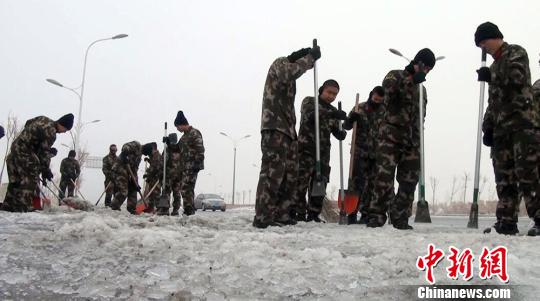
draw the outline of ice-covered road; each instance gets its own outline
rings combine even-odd
[[[190,218],[135,216],[100,208],[93,212],[82,212],[55,208],[50,212],[19,214],[0,212],[0,299],[28,300],[101,299],[158,300],[189,298],[205,300],[359,300],[409,300],[410,285],[426,284],[423,273],[415,268],[417,256],[425,256],[429,242],[446,251],[452,245],[461,249],[469,247],[477,255],[483,247],[505,246],[509,249],[508,265],[511,285],[516,285],[525,300],[535,300],[540,287],[540,239],[523,236],[507,237],[494,234],[485,235],[479,230],[466,229],[464,217],[457,222],[434,218],[434,224],[414,224],[415,231],[400,231],[388,226],[378,229],[368,229],[364,226],[341,226],[333,224],[301,223],[297,226],[259,230],[251,226],[253,211],[249,209],[237,209],[224,212],[199,212]],[[445,262],[435,269],[436,284],[500,284],[499,279],[482,280],[477,277],[477,269],[472,281],[452,281],[446,278],[445,268],[449,265]],[[527,232],[528,220],[519,225],[522,232]],[[483,224],[493,222],[486,219]]]

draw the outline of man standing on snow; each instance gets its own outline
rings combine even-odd
[[[119,211],[123,203],[127,199],[127,209],[131,214],[135,214],[137,199],[137,193],[140,189],[138,182],[137,173],[141,159],[142,151],[141,144],[137,141],[133,141],[123,145],[121,152],[118,158],[114,163],[112,169],[112,174],[114,189],[114,198],[111,204],[111,209]]]
[[[485,113],[482,127],[484,144],[490,147],[495,176],[497,192],[499,198],[496,211],[497,221],[494,226],[495,230],[501,234],[514,235],[519,232],[517,227],[520,199],[524,199],[529,217],[535,221],[535,226],[527,233],[532,236],[540,235],[540,204],[538,194],[539,177],[537,165],[539,144],[536,138],[540,124],[540,109],[538,100],[534,99],[531,83],[531,77],[527,52],[521,46],[506,43],[503,39],[503,35],[495,24],[487,22],[478,26],[475,35],[475,44],[493,57],[494,61],[490,67],[483,67],[478,70],[478,80],[489,83],[489,91],[488,106]]]
[[[194,197],[194,190],[196,183],[198,172],[204,169],[204,154],[205,150],[202,135],[200,131],[189,124],[182,111],[179,111],[175,119],[174,123],[178,131],[184,133],[178,142],[181,153],[181,162],[182,178],[181,193],[183,201],[184,214],[189,216],[195,214]],[[174,207],[171,215],[178,215],[178,209],[174,210]]]
[[[385,98],[384,103],[385,107],[384,120],[379,130],[379,139],[376,158],[377,172],[374,184],[374,199],[370,202],[368,227],[381,227],[386,223],[388,207],[390,206],[389,213],[394,228],[405,230],[413,228],[408,223],[416,187],[419,180],[420,170],[419,99],[418,84],[424,82],[427,74],[434,67],[436,59],[432,51],[425,47],[417,53],[415,57],[404,70],[392,70],[385,77],[382,85],[385,91]],[[394,177],[399,183],[398,193],[394,196]],[[427,103],[427,94],[424,88],[424,107]]]
[[[104,184],[106,192],[105,199],[105,206],[110,207],[114,189],[113,179],[112,174],[112,168],[117,158],[116,154],[117,150],[117,146],[115,144],[111,144],[109,148],[109,154],[102,158],[102,171],[105,177],[105,181]]]
[[[146,144],[142,146],[142,155],[147,156],[145,159],[149,164],[148,168],[143,176],[146,182],[146,188],[148,191],[144,193],[149,193],[146,197],[148,200],[148,208],[145,209],[145,212],[149,213],[153,213],[154,209],[157,205],[159,201],[161,188],[161,184],[163,177],[163,159],[162,155],[158,151],[156,142]],[[152,192],[149,191],[153,189]]]
[[[293,224],[297,222],[290,218],[289,210],[295,202],[298,171],[296,121],[294,103],[296,91],[296,80],[308,70],[313,68],[314,62],[321,57],[320,47],[306,48],[294,52],[287,57],[281,57],[276,59],[269,68],[264,88],[261,119],[261,147],[262,153],[261,168],[256,195],[255,215],[252,226],[259,228],[265,228],[269,226],[279,226],[285,224]]]
[[[80,176],[80,167],[79,162],[75,159],[76,153],[74,150],[70,150],[67,158],[63,159],[60,166],[61,180],[59,186],[59,198],[62,200],[65,196],[65,192],[67,188],[68,193],[68,197],[74,197],[75,183],[76,179]]]
[[[46,180],[51,181],[53,177],[52,171],[50,169],[51,148],[55,141],[57,133],[63,133],[72,129],[74,117],[73,114],[66,114],[56,121],[44,116],[39,116],[27,121],[22,131],[13,142],[11,146],[10,152],[6,159],[9,182],[5,198],[2,207],[3,210],[15,212],[28,212],[31,208],[31,202],[37,188],[40,172],[43,184],[46,185]]]
[[[321,222],[319,215],[322,210],[323,201],[324,197],[317,197],[309,196],[307,204],[307,220],[306,217],[306,194],[310,189],[316,179],[316,172],[315,168],[316,158],[315,129],[315,104],[314,97],[307,97],[302,101],[301,112],[301,119],[298,137],[298,149],[299,171],[296,201],[292,218],[296,218],[297,221],[310,221]],[[325,182],[328,182],[330,173],[330,134],[333,134],[336,139],[341,140],[345,139],[347,131],[339,130],[339,120],[346,120],[346,112],[337,109],[331,104],[336,98],[339,91],[339,84],[334,80],[331,79],[324,82],[319,89],[319,102],[318,100],[320,124],[319,122],[320,142],[321,174]]]
[[[376,174],[376,149],[378,138],[378,132],[384,116],[384,111],[383,102],[385,93],[383,87],[377,85],[369,94],[368,100],[359,104],[356,112],[354,108],[349,114],[348,118],[343,125],[344,129],[349,130],[353,128],[355,121],[357,126],[356,130],[355,147],[353,162],[353,169],[352,180],[348,187],[352,190],[358,192],[360,199],[359,206],[357,210],[348,216],[348,224],[352,224],[357,223],[357,211],[361,212],[360,224],[367,224],[368,220],[368,210],[373,191],[373,184]]]

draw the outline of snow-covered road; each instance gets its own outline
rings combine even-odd
[[[417,257],[426,255],[429,242],[448,253],[448,247],[470,248],[478,258],[483,246],[490,248],[500,245],[508,247],[508,267],[511,284],[524,300],[537,300],[535,296],[540,292],[540,239],[523,236],[509,237],[492,234],[486,235],[480,230],[466,229],[466,217],[448,218],[434,218],[433,224],[413,224],[415,231],[400,231],[388,226],[376,230],[357,225],[347,226],[332,224],[301,223],[296,226],[261,230],[251,227],[253,209],[236,209],[225,212],[200,212],[189,218],[144,216],[131,216],[126,211],[114,212],[101,207],[92,212],[70,211],[56,207],[50,212],[19,214],[0,212],[0,299],[51,300],[95,299],[164,300],[184,297],[205,300],[359,300],[410,300],[410,285],[427,285],[424,274],[415,267]],[[479,279],[476,265],[472,281],[450,280],[446,277],[447,262],[441,262],[435,269],[436,284],[501,284],[498,279],[485,280]],[[526,233],[529,224],[527,220],[519,224],[521,232]],[[481,219],[481,227],[493,223],[491,219]]]

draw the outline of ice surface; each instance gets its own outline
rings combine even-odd
[[[54,206],[49,211],[23,214],[0,212],[0,299],[18,299],[167,300],[193,299],[198,300],[285,300],[407,300],[404,296],[407,285],[426,284],[423,274],[415,268],[416,257],[425,255],[429,242],[446,251],[450,245],[460,248],[471,248],[478,256],[482,247],[507,246],[509,253],[508,266],[512,285],[527,285],[527,293],[533,301],[540,282],[539,239],[522,236],[510,237],[494,234],[482,235],[482,227],[492,222],[493,218],[481,219],[481,229],[466,229],[466,217],[433,218],[434,224],[414,224],[415,231],[400,231],[388,226],[378,229],[369,229],[360,225],[344,226],[332,224],[300,223],[296,226],[261,230],[251,227],[253,209],[235,209],[224,212],[200,212],[188,218],[143,215],[131,216],[126,211],[116,212],[98,206],[95,211],[86,212]],[[476,276],[471,282],[453,281],[445,277],[445,262],[435,269],[436,284],[501,284],[497,279],[481,280]],[[520,230],[525,233],[530,223],[525,220],[520,225]]]

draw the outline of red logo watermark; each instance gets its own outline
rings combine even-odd
[[[490,279],[496,276],[500,281],[505,283],[509,281],[509,276],[507,266],[507,257],[508,251],[506,247],[502,246],[498,246],[490,250],[484,247],[480,256],[478,268],[479,272],[478,276],[482,279]],[[474,255],[471,249],[467,248],[462,251],[450,245],[448,256],[445,258],[449,261],[449,265],[446,269],[448,278],[455,280],[461,278],[466,281],[472,280],[474,273]],[[433,271],[434,269],[445,256],[444,250],[436,248],[433,244],[429,244],[426,256],[419,256],[416,263],[416,267],[420,270],[425,272],[426,281],[432,285],[436,282]]]

